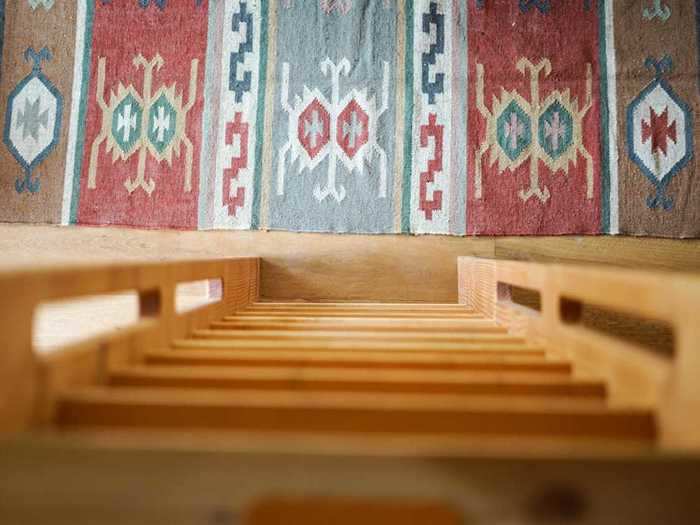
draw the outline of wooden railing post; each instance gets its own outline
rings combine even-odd
[[[700,449],[700,321],[700,313],[691,302],[693,298],[696,305],[700,300],[700,285],[690,286],[686,283],[678,283],[683,289],[675,290],[680,299],[676,307],[674,327],[675,331],[675,355],[667,389],[662,398],[660,407],[661,429],[661,440],[663,445],[671,448]]]
[[[5,301],[0,304],[0,337],[3,341],[0,347],[0,433],[21,431],[30,426],[34,418],[34,406],[37,387],[36,362],[32,346],[33,312],[36,304],[29,289],[22,293],[21,287],[6,281],[2,287]]]

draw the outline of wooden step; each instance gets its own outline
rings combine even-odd
[[[399,332],[354,331],[336,330],[300,330],[288,331],[266,330],[243,330],[219,328],[199,329],[192,332],[191,337],[205,339],[269,339],[281,341],[299,340],[310,341],[320,340],[361,341],[421,342],[476,343],[484,342],[489,343],[499,342],[524,344],[526,339],[504,333],[478,332],[460,333],[454,334],[447,332],[429,332],[410,330]]]
[[[170,344],[174,348],[184,349],[255,350],[263,351],[276,350],[302,350],[327,352],[344,351],[420,352],[440,353],[499,352],[507,351],[513,354],[543,355],[544,349],[527,345],[521,340],[486,342],[445,342],[397,341],[391,340],[381,341],[329,339],[294,340],[256,339],[241,338],[237,339],[198,339],[176,339]]]
[[[483,320],[486,318],[481,314],[467,311],[461,312],[425,312],[402,310],[315,310],[311,309],[285,310],[277,310],[273,309],[265,310],[260,309],[250,310],[238,310],[234,315],[225,317],[224,320],[254,318],[275,321],[287,319],[330,318],[361,318],[390,319],[433,319],[456,320]]]
[[[337,351],[329,352],[310,350],[269,350],[265,351],[253,350],[167,349],[158,351],[147,351],[144,356],[147,363],[190,366],[308,366],[328,368],[405,369],[444,370],[475,370],[537,372],[560,374],[570,374],[572,370],[571,363],[567,361],[509,354],[503,355],[493,351],[466,353],[442,352],[438,355],[425,352]]]
[[[606,396],[605,384],[600,381],[572,379],[556,375],[513,373],[431,371],[331,369],[296,367],[241,368],[152,366],[132,366],[110,372],[109,384],[120,386],[138,386],[267,390],[311,391],[388,392],[434,394],[544,396],[578,397],[603,400]]]
[[[403,311],[450,312],[454,311],[461,312],[474,312],[474,310],[469,310],[466,305],[457,303],[380,303],[358,302],[360,303],[342,302],[256,302],[244,307],[244,309],[251,310],[261,309],[262,310],[299,310],[312,309],[333,311],[334,310],[353,311],[357,310],[366,311],[383,311],[387,310],[398,311]]]
[[[57,423],[66,426],[233,430],[276,432],[343,433],[386,433],[442,435],[494,435],[604,438],[650,440],[655,437],[655,421],[651,412],[631,409],[609,409],[587,401],[573,400],[486,398],[471,399],[464,396],[389,394],[238,391],[225,393],[214,390],[88,387],[67,392],[57,402]]]
[[[470,333],[474,332],[485,333],[506,333],[508,329],[490,320],[478,319],[457,320],[443,319],[413,319],[407,320],[397,319],[355,318],[306,318],[294,320],[286,319],[282,321],[269,321],[265,319],[226,317],[231,320],[215,321],[210,324],[212,329],[259,330],[291,331],[296,330],[306,331],[315,330],[325,331],[330,330],[355,331],[390,332],[417,331],[435,333]]]

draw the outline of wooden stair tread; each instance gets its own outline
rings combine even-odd
[[[419,308],[428,309],[432,308],[443,309],[467,309],[466,305],[459,303],[396,302],[356,302],[350,301],[346,302],[338,301],[287,301],[265,300],[259,300],[250,303],[247,308],[267,307],[288,308],[300,307],[337,308],[351,308],[355,307],[366,308],[405,308],[410,309]]]
[[[237,311],[274,311],[285,312],[308,311],[331,312],[392,312],[445,313],[458,313],[477,314],[476,310],[470,310],[466,305],[457,303],[441,304],[403,303],[315,303],[311,302],[305,303],[262,303],[258,302],[242,307]]]
[[[586,379],[578,379],[534,373],[514,373],[431,371],[331,369],[297,367],[237,368],[164,366],[127,366],[111,372],[109,381],[111,385],[189,387],[209,388],[317,390],[352,391],[447,393],[478,395],[541,395],[596,398],[605,399],[606,385],[601,381]]]
[[[293,331],[299,330],[312,331],[326,331],[330,330],[355,331],[390,332],[417,331],[441,334],[445,331],[458,334],[477,332],[490,333],[506,333],[508,329],[490,320],[480,319],[455,320],[439,319],[413,319],[407,320],[397,319],[355,318],[306,318],[302,320],[291,321],[287,319],[283,321],[269,321],[264,319],[227,317],[230,320],[214,321],[209,325],[213,329],[258,330]]]
[[[452,353],[474,351],[501,351],[543,353],[543,349],[532,346],[519,339],[486,341],[460,342],[430,341],[414,341],[334,339],[330,338],[303,340],[286,340],[243,338],[238,339],[216,338],[216,331],[212,331],[211,338],[199,338],[179,339],[172,341],[171,346],[175,348],[228,349],[268,350],[283,349],[287,350],[348,351],[423,352]]]
[[[232,315],[224,317],[224,320],[245,319],[258,319],[270,321],[321,319],[358,319],[399,320],[415,319],[428,320],[432,319],[452,321],[487,320],[482,314],[466,311],[465,313],[439,312],[383,311],[343,311],[339,310],[329,311],[290,311],[260,310],[239,310]]]
[[[330,340],[334,339],[343,340],[392,341],[401,342],[412,341],[449,342],[453,343],[462,342],[468,343],[485,342],[514,342],[525,343],[525,338],[503,333],[482,332],[478,331],[456,334],[441,332],[429,332],[414,330],[405,330],[399,333],[367,331],[323,330],[299,330],[289,331],[267,330],[240,330],[217,326],[210,329],[199,329],[192,332],[191,337],[196,338],[225,339],[272,339],[281,341],[298,339],[311,340]]]
[[[59,398],[57,420],[62,425],[101,425],[137,427],[191,428],[266,430],[303,430],[313,432],[386,432],[430,434],[503,434],[565,436],[614,436],[618,439],[652,439],[655,434],[655,422],[652,412],[646,410],[605,408],[596,402],[569,399],[492,397],[473,398],[451,395],[390,394],[242,391],[229,393],[219,390],[155,388],[124,388],[87,387],[72,390]]]
[[[233,366],[245,364],[255,366],[276,364],[285,366],[308,365],[327,367],[384,368],[450,369],[533,371],[557,373],[571,373],[571,363],[566,361],[544,358],[540,356],[514,356],[510,354],[503,355],[494,351],[476,352],[471,355],[443,352],[438,355],[428,353],[410,352],[349,351],[320,352],[315,350],[267,350],[263,352],[258,350],[173,349],[150,351],[143,354],[147,363],[176,363],[189,366],[198,365],[210,365]]]

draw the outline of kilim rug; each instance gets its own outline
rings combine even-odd
[[[700,183],[694,147],[698,141],[700,0],[132,0],[0,0],[1,38],[0,114],[5,118],[0,152],[0,221],[193,229],[275,229],[296,231],[475,235],[624,234],[682,237],[700,236]]]

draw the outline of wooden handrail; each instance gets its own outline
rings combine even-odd
[[[459,301],[510,327],[510,331],[541,340],[548,348],[574,360],[578,370],[606,379],[610,384],[611,405],[653,408],[659,415],[661,446],[676,448],[700,448],[700,424],[697,416],[700,412],[700,313],[700,278],[692,275],[596,267],[556,265],[459,257]],[[602,333],[580,323],[582,309],[587,305],[654,321],[663,321],[673,332],[675,344],[673,357],[655,354],[635,343]],[[524,308],[512,302],[510,293],[513,286],[540,293],[540,311]]]
[[[0,331],[3,343],[0,349],[0,432],[19,431],[50,420],[55,396],[64,388],[78,384],[100,384],[107,366],[134,361],[145,349],[167,345],[173,338],[181,337],[194,329],[207,327],[210,322],[233,312],[239,307],[257,301],[259,293],[259,258],[226,258],[215,260],[80,266],[7,273],[0,275]],[[134,291],[139,295],[140,317],[136,324],[114,333],[96,336],[47,355],[38,355],[33,351],[32,331],[35,308],[41,303],[125,291]],[[178,283],[219,278],[222,282],[222,297],[220,301],[183,313],[177,313],[175,307],[175,290]]]

